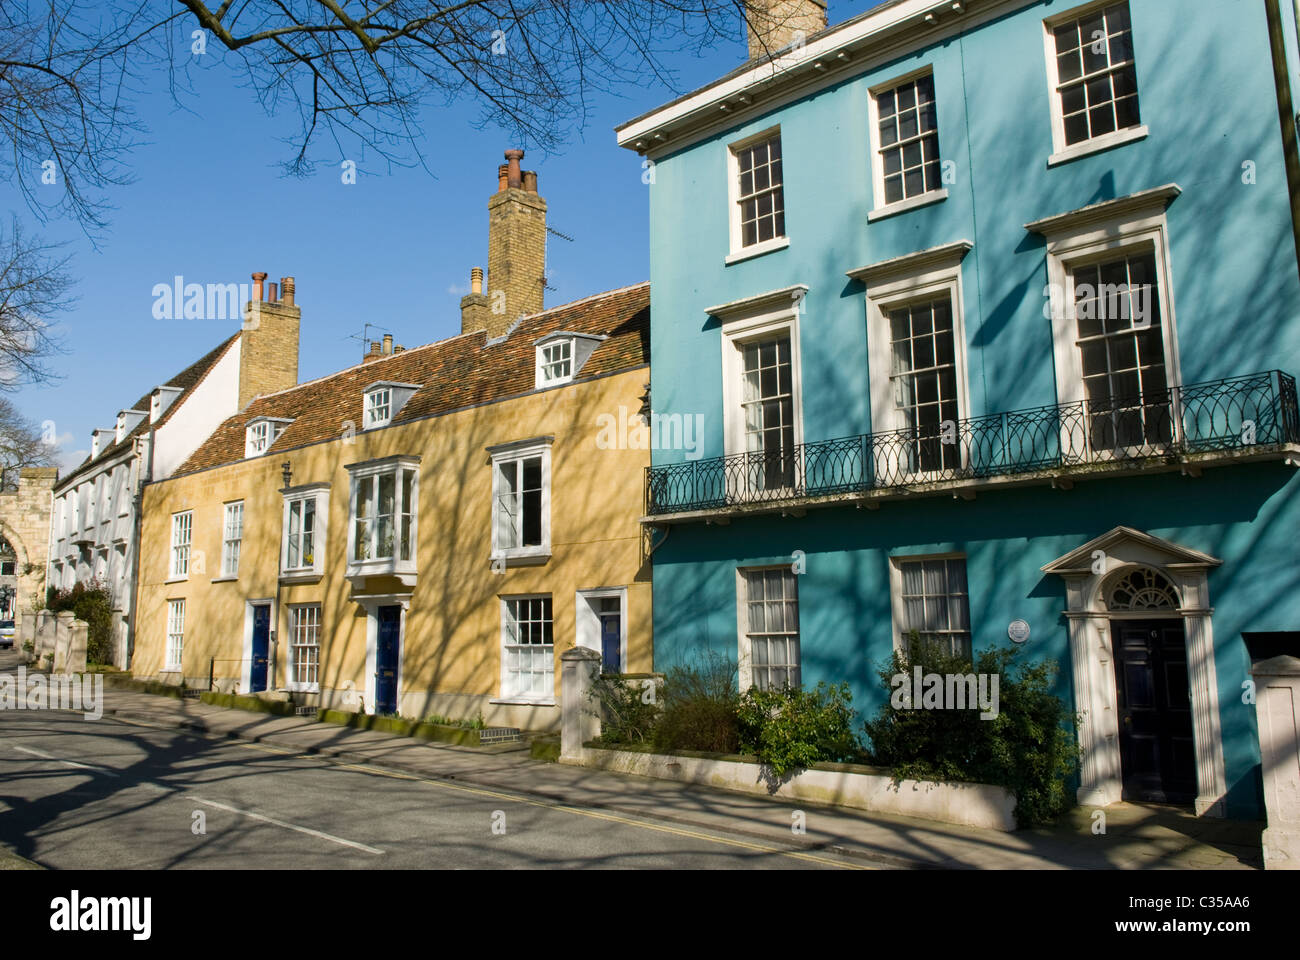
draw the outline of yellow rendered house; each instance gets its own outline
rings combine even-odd
[[[357,367],[255,397],[224,423],[169,478],[145,486],[134,676],[242,693],[283,690],[304,705],[423,718],[434,714],[536,730],[558,727],[559,655],[577,644],[598,650],[609,673],[652,670],[650,565],[638,529],[649,437],[639,417],[648,385],[649,285],[644,283],[542,310],[545,210],[533,173],[519,170],[520,151],[508,151],[490,207],[489,276],[473,270],[473,292],[462,300],[462,335],[408,350],[384,337]],[[297,354],[299,307],[255,276],[247,322]]]

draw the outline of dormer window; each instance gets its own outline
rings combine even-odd
[[[366,395],[365,419],[367,428],[386,425],[390,421],[392,412],[391,397],[391,389],[384,387],[372,391]]]
[[[364,392],[364,429],[383,427],[390,424],[408,400],[422,386],[419,384],[379,381],[366,388]]]
[[[539,385],[548,385],[566,382],[572,379],[572,340],[562,340],[538,347],[539,368],[538,373]]]
[[[557,331],[535,341],[536,353],[535,388],[542,389],[570,382],[575,378],[593,351],[605,337],[562,331]]]
[[[260,417],[248,423],[246,430],[246,444],[245,457],[251,457],[258,456],[265,453],[292,420],[283,418],[274,418]]]

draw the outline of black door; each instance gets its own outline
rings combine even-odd
[[[1115,660],[1124,800],[1189,803],[1196,797],[1195,755],[1183,624],[1181,620],[1112,622],[1112,633],[1115,639]]]

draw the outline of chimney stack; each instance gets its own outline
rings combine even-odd
[[[489,222],[487,284],[484,289],[482,269],[475,267],[471,273],[471,293],[461,299],[462,334],[485,329],[490,337],[502,336],[520,315],[540,312],[544,307],[547,204],[537,191],[537,172],[522,170],[523,149],[505,150],[506,163],[498,166],[498,190],[488,201]]]
[[[749,58],[753,60],[784,49],[825,29],[827,25],[826,0],[745,0],[747,37]]]
[[[243,410],[254,397],[287,389],[296,385],[298,380],[299,334],[301,311],[293,302],[293,277],[284,278],[285,298],[277,301],[276,284],[269,284],[270,299],[263,299],[265,272],[253,273],[252,300],[247,304],[240,336],[239,409]]]

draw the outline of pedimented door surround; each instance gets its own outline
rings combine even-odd
[[[1162,574],[1175,587],[1180,601],[1176,613],[1185,624],[1189,691],[1192,709],[1197,775],[1196,815],[1223,817],[1226,786],[1207,573],[1222,561],[1203,553],[1121,525],[1041,568],[1044,572],[1060,575],[1066,583],[1075,704],[1081,715],[1078,734],[1083,756],[1078,801],[1081,805],[1104,806],[1122,799],[1122,784],[1116,687],[1110,620],[1151,617],[1150,610],[1110,610],[1106,601],[1115,582],[1135,570],[1148,569]]]

